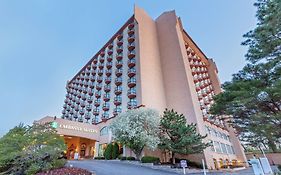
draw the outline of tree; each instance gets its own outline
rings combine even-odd
[[[196,125],[194,124],[187,124],[186,118],[183,114],[179,114],[173,110],[170,110],[166,109],[162,118],[161,117],[160,126],[160,141],[159,148],[165,150],[171,151],[172,155],[172,163],[175,164],[175,155],[176,153],[183,154],[190,154],[199,153],[203,152],[204,149],[210,145],[208,143],[204,143],[203,140],[206,136],[202,136],[196,132]]]
[[[51,127],[50,124],[43,125],[35,124],[31,126],[25,126],[21,124],[12,129],[5,135],[0,139],[0,171],[3,174],[19,174],[23,175],[28,174],[35,174],[40,171],[43,171],[63,166],[66,161],[62,158],[62,154],[66,149],[63,138],[56,134],[56,130]]]
[[[112,159],[113,148],[113,144],[111,143],[109,143],[106,148],[104,154],[105,159],[109,160]]]
[[[117,116],[113,121],[111,125],[111,129],[113,134],[114,139],[120,143],[130,148],[135,154],[138,160],[140,159],[141,153],[145,146],[146,147],[153,150],[153,149],[157,148],[159,141],[158,135],[160,118],[158,112],[152,109],[142,108],[132,109]]]
[[[249,47],[246,56],[247,64],[243,69],[236,74],[234,74],[232,80],[223,84],[224,92],[215,97],[215,103],[211,109],[211,113],[219,115],[231,115],[232,117],[229,121],[236,129],[240,136],[240,138],[254,146],[258,147],[262,144],[268,145],[275,153],[277,150],[276,143],[280,143],[281,133],[281,0],[259,0],[254,4],[257,8],[257,13],[256,15],[258,20],[257,27],[253,30],[245,34],[246,41],[241,44]]]
[[[115,142],[113,146],[112,157],[112,159],[116,159],[119,155],[119,147],[118,143]]]

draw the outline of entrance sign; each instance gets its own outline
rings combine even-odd
[[[73,125],[64,124],[60,124],[56,122],[51,122],[51,124],[50,124],[52,128],[56,129],[60,128],[61,129],[66,129],[78,131],[85,132],[93,133],[97,133],[97,131],[96,130],[84,127],[81,127]]]
[[[60,124],[59,127],[59,128],[64,129],[74,130],[84,132],[97,133],[97,131],[93,129],[85,128],[80,127],[71,125],[64,124]]]
[[[182,160],[181,159],[180,164],[183,169],[183,173],[186,174],[185,169],[187,166],[187,161],[186,160]]]

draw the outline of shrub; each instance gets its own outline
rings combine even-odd
[[[119,159],[122,160],[127,160],[127,157],[123,157],[123,156]]]
[[[104,154],[105,159],[108,159],[106,160],[112,159],[113,145],[112,143],[109,143],[106,148]]]
[[[36,172],[45,171],[63,166],[65,162],[63,158],[63,152],[67,149],[63,138],[59,136],[54,128],[48,123],[42,125],[35,123],[31,126],[20,125],[12,129],[5,135],[0,139],[0,170],[6,174],[35,174]]]
[[[136,160],[135,157],[127,157],[126,160]]]
[[[119,154],[121,155],[118,155],[118,158],[120,161],[123,156],[123,154]]]
[[[76,168],[64,167],[65,168],[54,169],[50,171],[42,172],[35,175],[92,175],[92,173],[86,170],[80,168]]]
[[[277,167],[279,170],[280,172],[281,170],[281,165],[278,165]]]
[[[104,157],[96,157],[93,159],[98,160],[104,160],[106,158]]]
[[[160,161],[161,160],[157,157],[147,156],[145,156],[141,158],[141,162],[144,163],[159,163]]]
[[[114,143],[112,153],[112,159],[116,159],[119,153],[119,145],[116,143]]]

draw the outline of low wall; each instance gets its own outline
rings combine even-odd
[[[273,165],[281,165],[281,153],[267,153],[266,156],[268,159],[270,164]],[[247,160],[252,159],[255,154],[256,159],[257,158],[262,157],[264,157],[263,154],[259,153],[261,154],[250,153],[246,153]]]

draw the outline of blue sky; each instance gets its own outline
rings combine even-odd
[[[176,10],[177,15],[181,17],[185,29],[208,57],[214,58],[217,64],[222,82],[230,80],[232,74],[242,68],[245,62],[244,55],[247,49],[239,44],[243,41],[242,35],[253,28],[256,22],[255,15],[256,10],[253,6],[254,0],[214,0],[210,1],[204,0],[176,0],[172,1],[164,0],[141,0],[97,1],[85,0],[81,1],[67,0],[29,0],[25,1],[15,0],[0,0],[0,7],[0,107],[1,111],[0,118],[0,136],[21,122],[30,123],[47,115],[60,116],[64,98],[66,81],[72,78],[82,67],[124,23],[132,15],[134,3],[147,11],[149,15],[155,18],[165,11]]]

